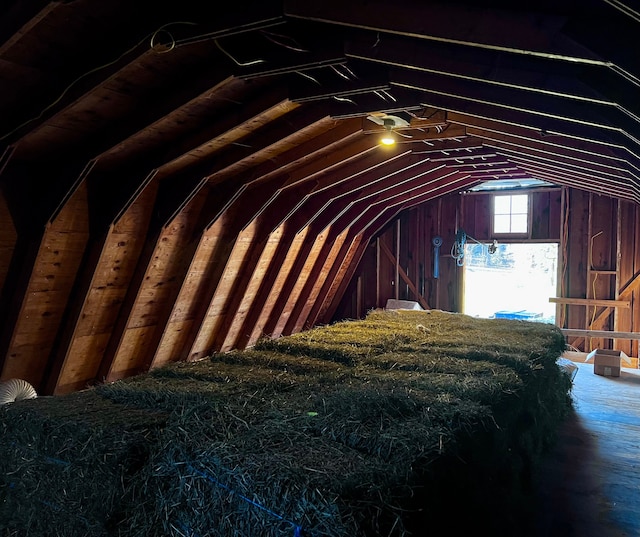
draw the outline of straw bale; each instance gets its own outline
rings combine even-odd
[[[40,507],[54,495],[58,512],[49,509],[42,523],[33,521],[33,511],[17,510],[8,529],[29,529],[29,535],[48,535],[42,525],[53,525],[60,535],[84,535],[263,536],[307,535],[334,537],[361,535],[400,537],[416,534],[428,525],[431,531],[489,530],[505,536],[525,522],[517,502],[526,498],[537,460],[553,442],[556,429],[570,407],[570,382],[554,363],[564,349],[564,339],[557,327],[524,321],[479,319],[436,311],[371,311],[365,320],[346,321],[273,340],[263,339],[251,350],[215,354],[197,363],[173,363],[140,376],[100,386],[72,397],[34,400],[33,406],[14,406],[2,415],[2,429],[22,447],[29,445],[30,457],[16,447],[0,453],[5,476],[26,472],[27,479],[6,477],[15,492],[4,500],[5,512],[27,497],[37,498],[29,503]],[[451,521],[440,516],[453,501],[464,506],[468,516]],[[41,474],[53,468],[46,495],[42,495]],[[88,523],[70,522],[60,513],[79,513]],[[488,515],[498,506],[509,514],[497,520]],[[18,423],[24,413],[30,425],[21,429]],[[100,484],[88,487],[87,479]]]
[[[0,527],[20,529],[17,535],[78,536],[108,535],[112,526],[117,522],[112,516],[120,511],[120,501],[129,479],[147,459],[154,432],[167,418],[161,413],[122,408],[90,391],[86,391],[63,397],[50,398],[46,397],[5,405],[0,410],[0,436],[2,440],[2,455],[0,459],[0,472],[5,478],[0,507]]]

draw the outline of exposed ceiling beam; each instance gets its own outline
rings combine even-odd
[[[362,0],[347,3],[336,0],[314,4],[299,0],[285,0],[285,15],[292,17],[367,30],[441,42],[573,62],[605,66],[607,62],[562,34],[562,28],[566,21],[565,14],[536,14],[495,9],[488,10],[481,6],[459,5],[442,2],[431,2],[421,5],[421,17],[416,17],[415,2],[394,1],[393,16],[389,16],[389,5],[384,2],[369,2]]]
[[[640,173],[640,161],[636,156],[621,152],[618,148],[604,145],[592,140],[577,139],[555,134],[551,135],[547,132],[543,132],[537,129],[520,125],[515,125],[506,121],[488,117],[464,113],[453,112],[448,115],[450,122],[466,125],[468,132],[477,136],[481,132],[490,132],[500,136],[506,136],[528,144],[530,143],[542,149],[563,154],[580,160],[600,162],[605,165],[628,167],[636,172]]]
[[[425,101],[432,103],[434,98],[455,99],[469,106],[488,106],[500,109],[495,114],[520,116],[525,124],[534,124],[556,126],[558,130],[563,129],[568,132],[576,132],[592,130],[596,132],[603,131],[596,135],[604,140],[617,138],[640,147],[640,124],[621,114],[617,108],[601,104],[577,102],[547,95],[534,96],[530,92],[467,81],[451,80],[443,76],[423,73],[419,78],[404,72],[392,73],[392,85],[425,93]]]
[[[569,63],[560,63],[546,58],[515,56],[504,52],[463,47],[438,42],[410,40],[392,36],[385,36],[381,38],[364,34],[358,38],[353,39],[345,44],[345,52],[347,57],[414,72],[417,77],[419,73],[428,73],[442,75],[467,81],[481,82],[498,86],[599,104],[611,104],[611,100],[599,94],[581,80],[593,72],[602,70],[601,66],[587,66]]]

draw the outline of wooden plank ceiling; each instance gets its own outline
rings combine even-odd
[[[288,334],[329,320],[369,240],[402,209],[494,179],[541,179],[635,202],[640,201],[639,118],[640,57],[635,46],[640,14],[630,3],[610,0],[495,2],[336,0],[242,1],[216,4],[215,13],[196,0],[167,3],[121,0],[5,0],[0,7],[0,362],[1,378],[23,377],[45,393],[61,393],[133,374],[172,360],[200,358],[215,350],[243,349],[264,335]],[[399,116],[410,125],[396,131],[399,144],[383,149],[378,142],[383,114]]]

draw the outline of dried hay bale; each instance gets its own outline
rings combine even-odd
[[[130,478],[147,459],[149,447],[153,442],[153,433],[166,421],[166,414],[132,409],[126,409],[100,397],[92,390],[61,397],[43,397],[3,406],[0,410],[0,435],[2,442],[0,457],[0,475],[4,476],[0,506],[0,528],[20,529],[19,535],[109,536],[122,508],[121,499]]]
[[[464,519],[443,522],[441,514],[453,501],[464,504],[477,529],[489,529],[503,535],[521,521],[514,501],[525,494],[537,458],[552,443],[557,425],[568,411],[570,383],[555,364],[564,349],[564,338],[556,327],[523,321],[474,319],[463,315],[408,310],[371,312],[364,321],[347,321],[274,340],[263,340],[252,350],[213,355],[209,361],[172,364],[137,377],[98,387],[77,398],[53,398],[49,415],[39,430],[27,434],[34,440],[33,477],[20,484],[17,499],[38,493],[35,474],[44,470],[49,456],[70,462],[63,454],[74,453],[68,471],[55,477],[70,497],[65,511],[92,496],[93,507],[82,516],[97,522],[85,534],[203,536],[365,535],[406,536],[428,525],[433,532],[467,530]],[[53,428],[60,411],[67,443],[59,441],[52,446],[38,436]],[[496,501],[513,517],[495,521],[484,520]],[[28,526],[32,535],[44,535],[23,510],[13,528]],[[90,490],[79,478],[78,470],[110,490]],[[100,409],[89,426],[72,427],[93,415],[77,409],[93,406]],[[15,472],[20,453],[1,458],[8,472]],[[125,434],[120,445],[111,436],[120,427]],[[11,426],[16,439],[21,434],[15,422]]]

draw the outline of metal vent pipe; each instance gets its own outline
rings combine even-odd
[[[0,405],[21,400],[35,398],[38,396],[33,386],[23,379],[11,379],[0,383]]]

